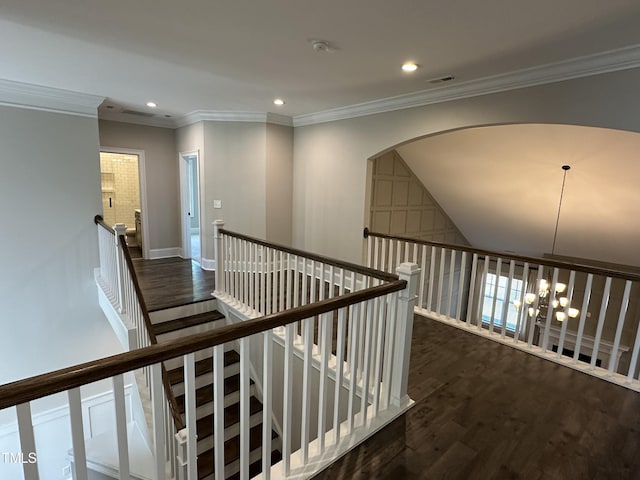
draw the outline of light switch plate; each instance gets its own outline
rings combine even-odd
[[[218,209],[222,208],[222,201],[220,200],[214,200],[213,203],[213,208]]]

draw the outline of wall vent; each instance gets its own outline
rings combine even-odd
[[[126,109],[125,109],[120,112],[126,114],[139,116],[144,117],[153,117],[156,115],[152,113],[138,111]]]
[[[456,77],[452,75],[447,75],[449,76],[445,76],[428,80],[427,79],[426,83],[435,84],[443,83],[453,81]]]

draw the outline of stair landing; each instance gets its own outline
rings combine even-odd
[[[134,266],[148,311],[152,312],[210,300],[215,287],[215,272],[204,270],[195,262],[176,257],[162,259],[150,260],[137,259],[133,261]]]

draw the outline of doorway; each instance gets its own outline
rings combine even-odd
[[[103,218],[108,225],[119,223],[125,224],[127,228],[126,232],[127,244],[133,258],[148,258],[145,252],[148,248],[147,234],[145,230],[146,220],[143,209],[145,197],[143,167],[144,157],[143,152],[137,151],[112,148],[101,148],[100,156],[101,189],[103,213]]]
[[[200,199],[199,162],[199,152],[196,151],[192,152],[180,153],[180,164],[182,219],[183,257],[187,259],[191,259],[199,264],[202,264]]]

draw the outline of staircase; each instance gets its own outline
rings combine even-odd
[[[213,479],[214,461],[213,414],[213,369],[212,350],[208,349],[195,353],[195,368],[197,429],[198,479]],[[224,409],[224,439],[225,479],[240,478],[240,355],[229,343],[225,348],[224,361]],[[219,311],[215,310],[175,319],[154,322],[153,329],[159,343],[170,340],[211,330],[225,325],[225,317]],[[263,410],[255,382],[250,380],[250,477],[254,476],[261,472],[262,445],[262,426]],[[181,413],[184,417],[185,399],[184,372],[181,357],[165,363],[170,383]],[[281,460],[281,439],[276,432],[272,430],[272,464]],[[155,318],[166,318],[171,314],[163,313]]]

